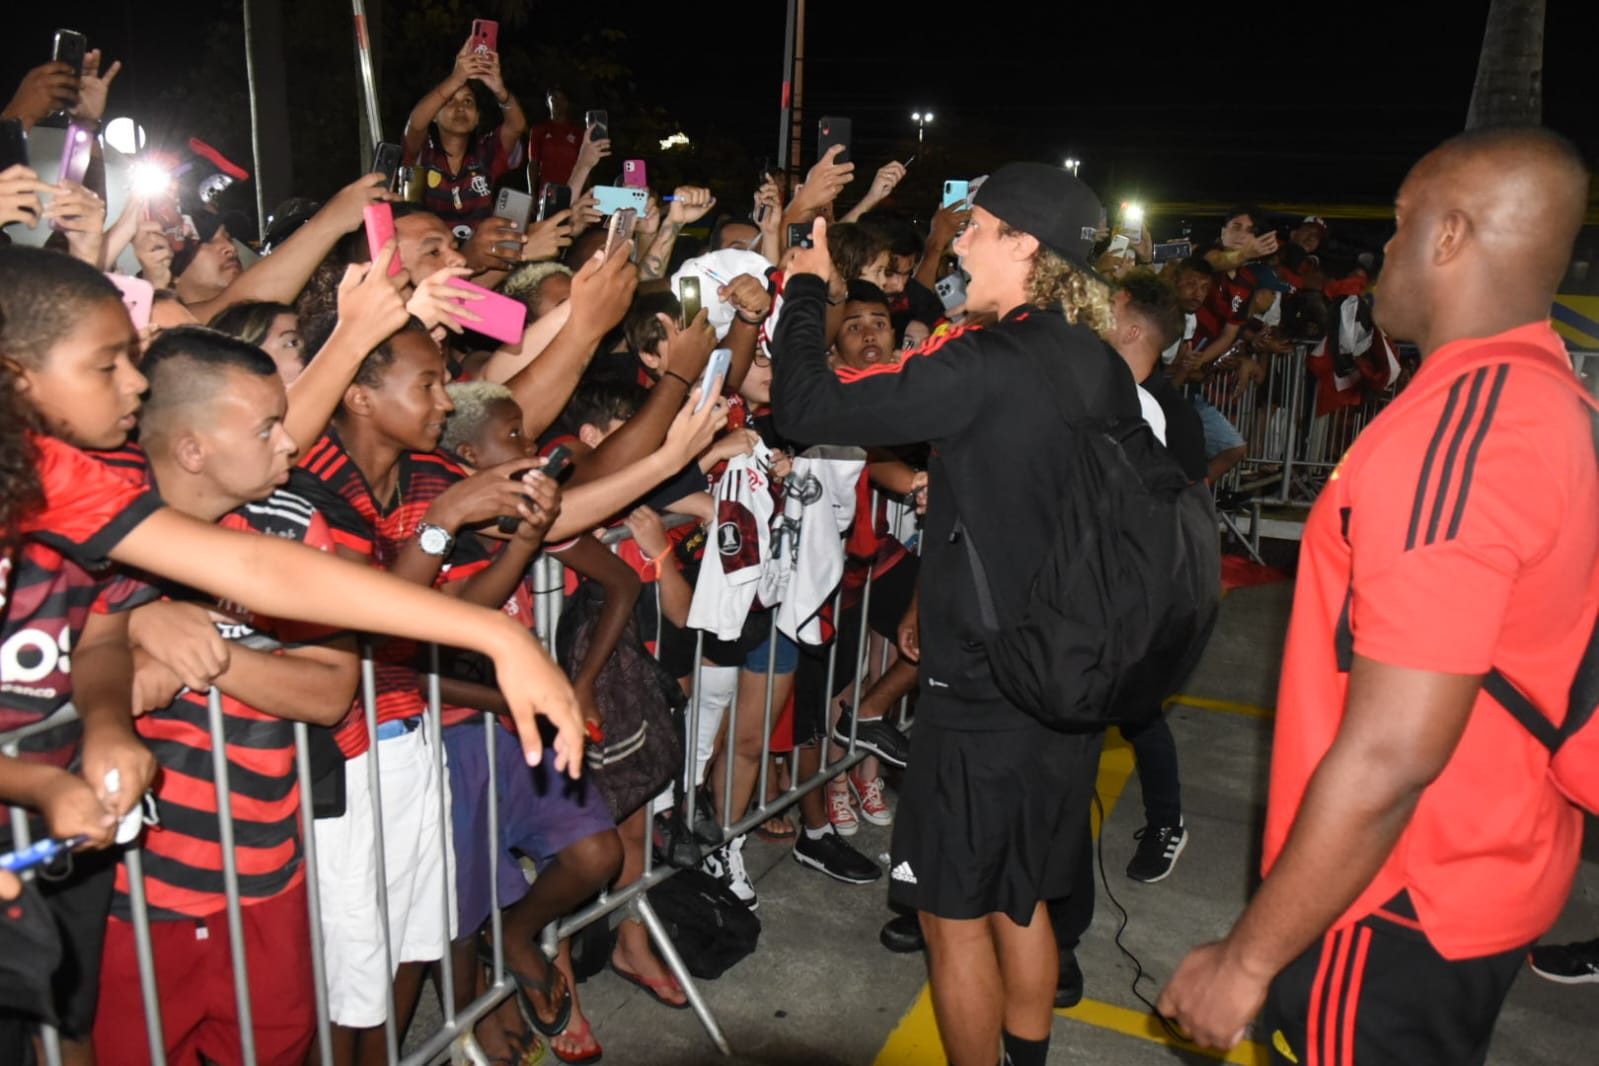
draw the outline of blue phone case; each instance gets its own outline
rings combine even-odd
[[[962,180],[949,180],[944,183],[944,193],[941,207],[948,208],[968,199],[969,193],[969,182]]]
[[[646,213],[648,202],[648,195],[645,189],[633,187],[595,186],[593,190],[596,200],[596,206],[602,215],[610,215],[621,209],[631,208],[637,211],[641,217]]]

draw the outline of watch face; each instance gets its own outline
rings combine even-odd
[[[443,555],[448,549],[450,538],[449,534],[442,528],[435,526],[421,528],[418,538],[419,545],[425,553],[436,556]]]

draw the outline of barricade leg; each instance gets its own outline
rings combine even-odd
[[[39,1028],[40,1042],[46,1066],[61,1066],[62,1060],[59,1033],[55,1027],[42,1023]],[[26,849],[32,842],[25,810],[19,807],[10,807],[10,815],[13,843],[17,850]],[[148,926],[145,925],[140,959],[142,986],[146,990],[154,988],[153,961],[146,970],[145,963],[152,957],[149,949]],[[154,1025],[150,1030],[152,1045],[152,1061],[164,1062],[153,1057],[161,1051],[158,1000],[155,1005]],[[6,756],[15,758],[19,752],[18,746],[8,744],[3,751]],[[148,1021],[152,1004],[150,993],[146,992],[145,1007]],[[30,870],[22,875],[25,880],[31,880],[33,875]],[[142,880],[139,885],[142,900]]]
[[[309,913],[310,949],[317,1023],[317,1046],[320,1063],[331,1064],[333,1057],[327,986],[327,978],[319,897],[314,809],[312,799],[314,783],[310,759],[308,726],[302,722],[295,722],[294,729],[297,774],[301,801],[301,822],[306,890]]]
[[[361,686],[366,725],[370,742],[368,766],[368,778],[372,796],[374,816],[373,850],[377,874],[375,887],[384,949],[385,970],[391,981],[395,970],[389,913],[383,817],[383,802],[380,776],[378,728],[376,701],[375,669],[370,641],[363,639],[361,650]],[[399,1046],[397,1023],[389,996],[389,1008],[385,1012],[384,1030],[387,1060],[394,1063],[398,1058]]]
[[[208,719],[211,738],[213,770],[222,857],[225,902],[239,1031],[241,1060],[244,1066],[256,1066],[257,1061],[246,949],[243,926],[232,810],[227,744],[221,690],[213,685],[208,694]]]

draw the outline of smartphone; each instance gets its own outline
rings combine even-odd
[[[730,366],[732,353],[731,349],[719,348],[712,352],[701,381],[701,396],[695,408],[696,412],[702,410],[706,405],[714,400],[717,394],[711,390],[717,378],[722,378],[724,383]]]
[[[545,183],[542,188],[536,217],[538,221],[543,221],[563,211],[571,209],[572,203],[572,192],[569,186],[561,184]]]
[[[1154,263],[1162,263],[1176,259],[1183,259],[1192,255],[1193,242],[1186,240],[1153,244],[1152,251]]]
[[[1125,253],[1131,245],[1132,241],[1131,237],[1124,233],[1117,233],[1112,238],[1108,246],[1106,254],[1111,255],[1120,255]]]
[[[623,208],[614,212],[608,225],[607,234],[604,250],[606,258],[631,240],[638,216],[636,211],[630,208]]]
[[[947,180],[944,184],[941,208],[949,208],[967,201],[970,194],[969,182],[964,180]]]
[[[796,247],[809,248],[813,247],[812,232],[812,224],[804,223],[790,223],[787,232],[787,246],[791,248]]]
[[[55,34],[52,57],[53,61],[67,64],[73,68],[75,77],[81,78],[87,47],[86,36],[78,31],[67,29],[58,29]]]
[[[603,215],[610,215],[624,209],[630,209],[639,214],[646,213],[648,205],[648,195],[646,190],[640,188],[611,186],[595,186],[591,189],[595,197],[597,210]]]
[[[492,20],[478,19],[473,21],[471,31],[471,50],[476,53],[498,53],[497,45],[498,23]]]
[[[825,116],[818,121],[818,160],[824,157],[830,148],[836,145],[842,145],[843,149],[833,161],[838,164],[852,163],[850,151],[851,123],[850,118]]]
[[[457,277],[447,279],[451,286],[482,295],[482,300],[459,301],[483,321],[465,324],[466,328],[507,344],[516,344],[522,340],[528,308],[520,301],[492,291]]]
[[[20,119],[7,119],[0,122],[0,172],[17,165],[29,166],[29,157],[26,132]]]
[[[546,457],[547,461],[541,472],[559,482],[564,483],[575,470],[572,450],[567,445],[561,444],[552,448]]]
[[[623,186],[636,188],[647,189],[646,165],[644,160],[638,159],[630,159],[623,162]]]
[[[574,469],[572,451],[567,445],[561,444],[552,448],[545,458],[547,462],[538,471],[562,484],[571,475]],[[498,517],[496,523],[498,529],[502,534],[509,535],[514,534],[521,520],[517,515]],[[525,472],[509,475],[510,480],[520,482]],[[523,499],[533,509],[535,501],[524,495]]]
[[[773,179],[773,168],[770,158],[764,158],[758,175],[757,190]],[[763,222],[768,209],[765,204],[761,204],[756,211],[755,220],[758,225]]]
[[[686,327],[702,310],[700,279],[696,276],[684,274],[678,281],[678,297],[681,308],[679,327]]]
[[[392,208],[386,201],[367,205],[363,210],[366,235],[372,260],[375,261],[386,243],[395,238],[395,230]],[[397,248],[388,270],[388,276],[394,276],[405,268]]]
[[[956,271],[938,280],[933,288],[946,312],[950,311],[964,303],[966,299],[966,288],[964,279],[960,272]]]
[[[592,141],[609,140],[608,114],[606,110],[590,110],[585,112],[584,128],[593,130]]]
[[[499,191],[494,210],[494,216],[510,221],[520,233],[525,231],[534,205],[530,195],[514,188],[504,188]]]
[[[384,174],[386,181],[386,187],[392,191],[395,187],[396,178],[402,159],[402,149],[400,145],[390,142],[380,142],[374,147],[372,172]]]
[[[136,329],[142,331],[149,325],[154,299],[154,287],[152,283],[143,279],[115,273],[107,272],[106,276],[121,292],[122,300]]]
[[[152,198],[146,203],[145,217],[159,224],[163,232],[173,244],[174,251],[178,251],[187,239],[187,227],[176,196],[169,194]]]
[[[73,123],[66,128],[56,179],[58,185],[69,182],[81,184],[89,166],[95,141],[93,134],[83,127]],[[59,232],[64,232],[57,221],[51,220],[51,228]]]

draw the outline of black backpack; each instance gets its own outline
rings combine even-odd
[[[697,868],[679,870],[648,890],[648,898],[690,973],[697,978],[714,979],[755,950],[761,929],[759,918],[720,881]]]
[[[992,635],[984,642],[995,683],[1005,698],[1044,724],[1065,731],[1097,731],[1111,725],[1137,726],[1151,719],[1188,676],[1202,654],[1218,615],[1221,594],[1219,529],[1209,487],[1189,481],[1142,419],[1083,420],[1068,418],[1060,401],[1060,374],[1039,359],[1073,439],[1066,484],[1051,545],[1034,577],[1021,618],[1001,627],[986,572],[967,531],[962,534],[976,582],[981,622]]]

